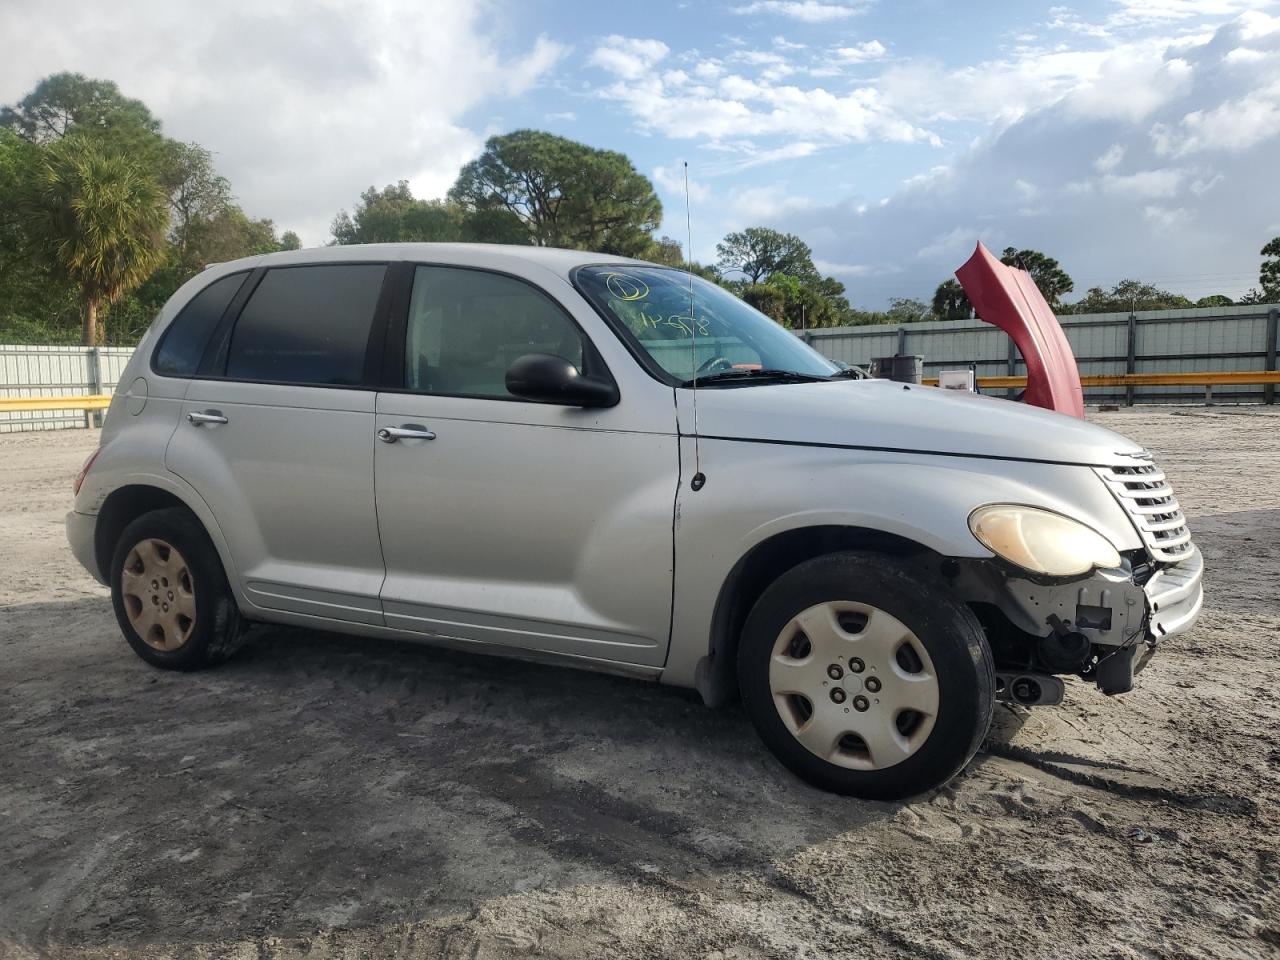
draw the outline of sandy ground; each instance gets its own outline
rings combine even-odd
[[[1280,956],[1280,491],[1280,409],[1187,409],[1094,415],[1151,447],[1174,482],[1209,563],[1207,612],[1195,632],[1166,645],[1133,694],[1112,700],[1072,682],[1064,706],[1030,712],[1001,708],[985,749],[952,785],[910,804],[872,804],[821,794],[796,781],[767,756],[740,710],[706,711],[692,694],[638,682],[388,643],[277,629],[265,631],[225,668],[192,676],[160,673],[134,658],[118,634],[106,594],[74,565],[60,529],[74,473],[97,438],[89,431],[0,437],[0,957],[684,957],[722,960],[773,957],[1223,958]]]

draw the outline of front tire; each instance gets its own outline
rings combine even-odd
[[[814,558],[783,574],[763,593],[747,618],[737,656],[743,703],[763,741],[784,765],[813,785],[836,793],[880,800],[899,800],[942,785],[964,768],[980,746],[990,724],[994,703],[994,662],[982,628],[970,610],[953,598],[939,578],[893,558],[872,554],[848,552]]]
[[[121,631],[134,652],[147,663],[168,669],[191,670],[211,666],[226,659],[239,648],[243,635],[242,621],[217,553],[201,525],[185,509],[173,508],[145,513],[126,526],[116,545],[109,572],[113,605]]]

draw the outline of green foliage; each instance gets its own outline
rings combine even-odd
[[[1073,304],[1062,306],[1058,312],[1072,314],[1099,313],[1188,308],[1193,306],[1192,302],[1186,297],[1168,292],[1137,280],[1123,280],[1108,291],[1098,287],[1090,288],[1083,299]]]
[[[126,155],[107,151],[91,139],[68,135],[47,147],[36,175],[34,189],[27,205],[26,228],[54,274],[77,287],[81,301],[84,344],[104,343],[104,329],[97,319],[98,310],[140,286],[164,259],[164,232],[168,222],[167,202],[159,185],[141,166]]]
[[[749,284],[768,282],[775,274],[785,274],[797,277],[806,282],[819,280],[818,272],[813,263],[811,250],[799,237],[764,227],[751,227],[744,230],[728,234],[722,242],[717,244],[718,266],[722,272],[740,272]]]
[[[949,320],[969,319],[972,311],[972,306],[963,288],[956,279],[948,279],[939,285],[935,292],[932,302],[931,309],[935,319]]]
[[[1029,249],[1019,250],[1013,247],[1006,247],[1002,254],[1001,263],[1028,271],[1050,308],[1058,308],[1061,303],[1061,297],[1073,290],[1074,284],[1070,276],[1060,268],[1058,261],[1038,251]]]
[[[630,160],[621,153],[601,150],[541,131],[522,130],[489,139],[481,156],[463,167],[448,199],[473,213],[500,211],[514,215],[526,229],[529,241],[536,245],[583,249],[629,256],[644,256],[662,217],[662,207],[649,180],[636,171]]]
[[[1268,302],[1275,302],[1280,301],[1280,237],[1276,237],[1267,243],[1259,253],[1265,258],[1261,264],[1259,280],[1263,295],[1269,298]]]
[[[65,343],[84,337],[88,312],[93,312],[92,339],[129,342],[137,337],[176,288],[211,263],[283,248],[270,221],[250,219],[234,202],[228,182],[216,172],[211,154],[199,145],[169,140],[162,135],[160,124],[142,102],[124,96],[114,83],[64,72],[44,79],[18,104],[0,109],[0,340]],[[86,273],[92,243],[112,253],[98,257],[98,270]],[[107,227],[112,223],[130,234],[118,244]],[[57,170],[56,186],[48,178],[49,169]],[[296,234],[285,237],[295,247],[300,245]],[[150,204],[159,197],[158,214]]]
[[[1196,307],[1201,308],[1227,306],[1233,305],[1234,301],[1229,297],[1224,295],[1219,294],[1217,295],[1212,295],[1201,298],[1194,303]]]
[[[72,132],[100,135],[119,144],[159,137],[160,123],[141,101],[125,97],[114,82],[87,78],[81,74],[65,72],[52,75],[41,80],[30,94],[13,107],[0,108],[0,126],[8,128],[30,143],[43,144],[60,139]]]
[[[930,307],[918,299],[910,298],[891,298],[887,314],[890,323],[909,323],[926,321],[934,319]]]
[[[499,209],[471,210],[456,202],[418,199],[413,196],[406,180],[379,191],[372,187],[363,192],[351,215],[344,210],[333,221],[331,231],[337,244],[405,242],[478,242],[527,244],[531,242],[528,232],[514,213]]]

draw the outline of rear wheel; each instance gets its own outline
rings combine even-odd
[[[123,634],[137,655],[155,666],[186,670],[209,666],[227,658],[239,647],[243,631],[240,617],[217,553],[202,527],[186,510],[175,508],[147,513],[131,522],[122,533],[113,555],[110,572],[113,605]]]
[[[744,704],[763,740],[785,765],[812,784],[835,792],[877,799],[900,799],[944,784],[968,763],[988,730],[994,702],[994,667],[982,629],[968,608],[954,600],[941,582],[896,560],[877,555],[845,553],[816,558],[788,571],[766,590],[749,615],[739,646],[739,672]]]

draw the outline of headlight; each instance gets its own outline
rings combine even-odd
[[[1057,577],[1081,575],[1096,567],[1115,568],[1120,566],[1121,559],[1116,549],[1105,537],[1086,525],[1056,513],[1031,507],[1007,504],[994,504],[977,508],[969,518],[970,529],[978,540],[1000,557],[1034,573]]]

